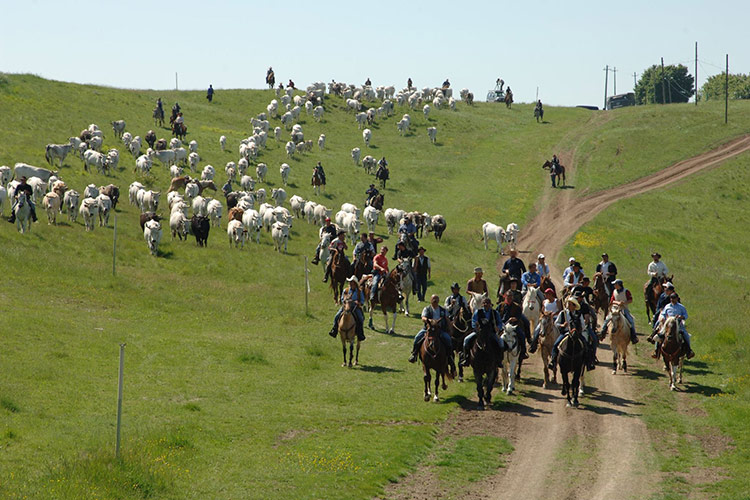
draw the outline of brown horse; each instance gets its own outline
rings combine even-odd
[[[617,374],[618,365],[623,372],[627,373],[627,359],[628,347],[630,343],[630,326],[625,316],[621,311],[619,306],[613,304],[610,311],[611,317],[608,330],[611,335],[610,340],[611,347],[613,354],[613,375]]]
[[[345,300],[343,312],[338,323],[338,333],[342,344],[343,356],[343,367],[350,367],[358,365],[358,356],[360,348],[360,342],[356,335],[355,326],[356,328],[356,321],[353,314],[355,303],[351,300]],[[347,366],[347,351],[346,347],[347,341],[349,344],[349,360]],[[353,354],[355,340],[356,342],[356,355]],[[354,357],[354,363],[351,362]]]
[[[561,164],[558,165],[557,177],[562,179],[562,185],[565,186],[566,184],[566,180],[565,167]],[[551,171],[552,165],[553,165],[551,161],[547,160],[542,166],[542,169],[547,169]]]
[[[372,261],[374,256],[372,252],[369,251],[360,253],[354,264],[353,273],[357,278],[359,281],[364,274],[368,274],[372,272]]]
[[[504,101],[505,103],[507,108],[510,109],[513,102],[513,93],[507,90],[505,96]]]
[[[551,289],[556,292],[556,288],[554,284],[549,276],[545,276],[541,281],[540,289],[543,291],[548,290],[546,289]]]
[[[664,289],[663,286],[667,281],[673,283],[673,276],[661,277],[657,279],[653,286],[651,286],[652,281],[650,280],[644,284],[644,297],[648,322],[651,322],[651,315],[656,314],[656,306],[659,298]]]
[[[346,283],[346,279],[351,276],[351,265],[344,252],[339,252],[335,249],[331,249],[331,282],[330,286],[333,292],[335,303],[339,304],[340,297]]]
[[[554,318],[552,315],[544,314],[540,321],[541,330],[540,335],[540,354],[542,359],[544,376],[543,388],[548,388],[550,381],[550,371],[548,367],[549,360],[552,352],[554,343],[558,336],[558,330],[554,323]],[[552,383],[557,384],[557,367],[552,372]]]
[[[313,173],[311,180],[311,184],[313,187],[315,194],[320,195],[321,191],[325,191],[325,183],[323,178],[318,172],[316,168]]]
[[[367,205],[371,206],[376,209],[378,210],[382,210],[384,203],[384,196],[383,194],[379,194],[374,197],[368,201]]]
[[[580,386],[585,368],[585,354],[586,350],[585,341],[579,331],[574,330],[564,338],[559,345],[558,364],[563,382],[562,395],[566,397],[568,407],[577,407],[579,403],[578,400]],[[572,380],[568,380],[570,375],[572,375]]]
[[[382,278],[379,288],[379,298],[370,299],[370,292],[372,285],[369,281],[365,284],[364,289],[369,311],[369,328],[374,329],[372,314],[376,305],[380,305],[382,311],[384,316],[386,333],[395,334],[395,325],[398,305],[399,289],[401,277],[399,269],[395,267],[386,277]],[[389,329],[388,322],[388,311],[393,311],[393,317],[392,325]]]
[[[430,401],[430,395],[431,375],[430,370],[434,370],[436,375],[435,382],[435,388],[433,398],[434,403],[439,400],[438,391],[440,384],[440,379],[442,375],[442,386],[443,390],[447,390],[446,377],[451,381],[454,377],[449,371],[448,355],[440,338],[440,320],[425,320],[424,323],[427,330],[425,337],[420,349],[420,357],[423,367],[424,377],[424,401]]]
[[[187,126],[183,123],[176,123],[176,122],[172,124],[172,135],[180,140],[184,140],[187,133]]]
[[[463,343],[465,338],[471,331],[471,314],[466,307],[462,306],[449,323],[449,327],[448,331],[451,337],[454,352],[461,353],[463,349]],[[459,364],[458,371],[458,381],[463,383],[463,366]]]
[[[601,272],[597,272],[594,276],[593,285],[593,290],[594,290],[592,303],[590,304],[594,309],[597,315],[601,310],[606,315],[610,299],[604,282],[604,278]]]
[[[683,363],[685,354],[683,340],[679,330],[679,320],[674,317],[668,317],[661,329],[661,335],[664,337],[659,349],[664,361],[666,370],[669,376],[669,380],[670,390],[676,390],[676,383],[682,383],[682,375]]]
[[[498,367],[503,355],[501,351],[492,340],[493,330],[493,325],[488,322],[481,325],[471,350],[471,363],[476,384],[478,399],[478,410],[484,410],[485,404],[490,407],[491,403],[491,394],[493,387],[498,375]]]
[[[510,288],[510,276],[507,274],[503,274],[499,276],[499,282],[498,286],[497,295],[498,302],[502,302],[504,295]]]

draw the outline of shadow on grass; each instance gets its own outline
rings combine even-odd
[[[725,393],[719,388],[701,384],[693,382],[685,382],[684,385],[684,392],[698,394],[709,397]]]
[[[575,189],[575,186],[571,185],[567,185],[559,187],[559,189]]]
[[[359,369],[362,371],[374,373],[400,373],[404,370],[397,369],[381,366],[359,365]]]
[[[174,252],[170,250],[170,251],[165,252],[161,250],[157,250],[157,256],[163,258],[168,259],[172,259],[174,256]]]
[[[393,337],[398,338],[412,339],[415,337],[412,335],[407,335],[396,333],[397,332],[390,333],[384,330],[385,329],[372,328],[372,331]]]
[[[644,379],[651,380],[656,380],[664,376],[661,372],[656,371],[645,368],[634,368],[630,367],[630,372],[633,376]]]

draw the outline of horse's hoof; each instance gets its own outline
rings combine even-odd
[[[508,394],[506,395],[511,395],[513,392],[513,390],[509,388],[506,392]]]
[[[547,389],[548,388],[548,384],[547,382],[543,382],[542,387],[543,389]]]
[[[561,390],[561,395],[565,396],[567,395],[567,391],[564,389]]]
[[[616,370],[613,370],[612,373],[612,375],[616,375],[617,371],[616,373]]]
[[[435,397],[434,395],[433,402],[437,403],[438,401],[439,403],[439,399],[437,395]]]
[[[358,366],[358,361],[355,361],[354,364],[354,366]]]
[[[429,394],[424,396],[424,400],[425,402],[429,402],[430,400],[430,396]]]
[[[345,362],[344,363],[343,362],[341,366],[343,367],[346,367],[347,365],[347,363]]]
[[[463,383],[464,379],[463,381],[463,377],[459,377],[458,380],[459,383]]]
[[[348,366],[348,368],[352,368],[353,364],[352,366],[352,363],[349,363]]]
[[[579,403],[576,399],[573,403],[573,407],[577,408],[579,405]]]
[[[483,403],[480,402],[478,405],[477,410],[479,411],[483,411],[485,408],[483,404]]]
[[[671,391],[675,391],[676,389],[677,388],[673,385],[671,385],[670,388]]]
[[[566,405],[567,409],[568,408],[572,407],[571,403],[569,402],[567,402]]]
[[[583,396],[584,395],[584,391],[581,387],[581,389],[579,389],[578,394],[579,396]]]
[[[516,375],[515,380],[520,382],[521,380],[521,379],[520,375]]]

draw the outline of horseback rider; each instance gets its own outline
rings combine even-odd
[[[544,277],[550,278],[550,269],[548,264],[546,264],[544,254],[540,253],[537,258],[537,271],[543,280]]]
[[[367,255],[368,253],[374,256],[375,254],[375,250],[370,243],[366,234],[362,233],[360,236],[360,241],[356,245],[353,251],[353,261],[355,261],[362,255]],[[368,263],[369,266],[369,260]]]
[[[231,193],[233,189],[232,187],[232,183],[231,179],[228,179],[226,183],[222,186],[222,191],[225,197],[225,198]]]
[[[542,304],[541,312],[542,316],[550,317],[553,321],[556,316],[561,312],[562,308],[560,300],[556,298],[555,290],[549,288],[544,291],[545,298]],[[529,349],[529,353],[534,353],[537,349],[538,343],[538,339],[541,333],[542,327],[541,321],[537,322],[537,323]]]
[[[399,241],[396,245],[392,259],[397,261],[401,263],[405,260],[414,258],[414,253],[409,249],[404,241]]]
[[[375,236],[374,232],[370,231],[368,234],[368,240],[372,246],[374,253],[377,253],[378,249],[378,244],[384,242],[383,238]]]
[[[511,277],[508,282],[509,284],[509,289],[500,294],[500,286],[498,287],[498,291],[497,295],[498,299],[498,307],[503,300],[506,294],[509,292],[511,293],[513,302],[520,307],[522,303],[523,299],[523,295],[520,289],[520,282],[516,277]]]
[[[19,179],[19,183],[13,192],[9,193],[12,201],[11,208],[11,214],[8,220],[11,223],[15,223],[16,218],[15,209],[18,203],[18,199],[17,197],[21,192],[25,193],[27,202],[29,203],[31,218],[33,222],[37,222],[37,218],[35,209],[35,205],[33,195],[33,189],[27,182],[27,178],[23,176]]]
[[[670,282],[664,283],[664,290],[659,296],[653,317],[652,322],[652,329],[656,329],[661,311],[666,305],[670,303],[670,297],[672,293],[675,293],[675,286]]]
[[[455,281],[451,286],[451,294],[445,300],[444,306],[448,313],[449,319],[453,320],[462,308],[468,311],[468,306],[464,297],[460,293],[460,285]]]
[[[210,84],[208,90],[207,88],[207,93],[206,97],[209,103],[211,103],[214,94],[214,90],[211,84]]]
[[[584,276],[581,265],[578,261],[574,261],[572,265],[572,272],[568,273],[564,281],[564,286],[571,288],[581,282]]]
[[[516,296],[514,292],[521,293],[512,288],[505,293],[502,301],[498,304],[497,309],[503,322],[509,322],[514,317],[517,323],[523,327],[514,329],[518,337],[518,341],[520,349],[519,356],[520,361],[528,358],[526,346],[526,340],[530,335],[530,324],[527,318],[523,314],[520,303],[515,301]]]
[[[686,308],[680,302],[679,297],[675,292],[670,295],[670,302],[662,310],[659,316],[659,328],[648,338],[649,342],[656,342],[656,351],[652,354],[652,358],[657,359],[661,342],[664,339],[660,332],[661,328],[668,317],[676,317],[679,323],[679,331],[683,338],[687,346],[687,359],[692,359],[695,355],[691,347],[690,334],[686,331],[684,321],[689,317]],[[659,340],[655,340],[654,337],[658,337]]]
[[[552,187],[556,187],[556,180],[557,176],[561,174],[561,167],[559,159],[556,154],[553,154],[553,157],[551,161],[550,172]]]
[[[367,86],[371,86],[372,84],[370,79],[369,76],[366,80],[364,85]]]
[[[489,297],[485,297],[482,302],[482,306],[475,311],[472,317],[472,332],[464,338],[463,346],[459,362],[461,366],[469,366],[470,362],[470,352],[475,338],[481,326],[488,323],[492,325],[493,329],[491,338],[501,354],[508,348],[505,343],[500,337],[500,331],[505,327],[498,311],[492,308],[492,303]],[[502,361],[501,359],[498,366],[502,367]]]
[[[597,266],[595,272],[601,272],[604,280],[605,290],[607,296],[611,296],[618,271],[614,263],[610,261],[607,253],[601,253],[602,261]]]
[[[584,321],[584,338],[589,346],[592,363],[591,366],[595,366],[597,360],[596,355],[599,343],[599,338],[596,333],[595,329],[596,313],[584,296],[583,291],[580,290],[576,292],[573,292],[572,297],[576,299],[580,306],[580,312]],[[588,369],[592,370],[595,368],[590,368]]]
[[[446,78],[442,85],[442,89],[445,89],[443,90],[450,88],[450,83],[448,78]]]
[[[379,285],[381,280],[389,274],[387,255],[388,247],[384,245],[381,247],[380,252],[373,257],[373,267],[372,272],[373,276],[372,281],[372,286],[370,292],[370,300],[373,301],[377,295]]]
[[[175,102],[174,106],[172,108],[172,118],[174,119],[177,117],[181,110],[181,108],[178,102]]]
[[[407,89],[411,89],[412,87],[412,83],[413,83],[411,78],[409,77],[407,81]]]
[[[384,157],[378,162],[378,167],[375,174],[375,178],[380,180],[383,189],[385,189],[386,182],[389,178],[389,172],[388,163]]]
[[[562,276],[564,281],[566,279],[569,273],[573,272],[573,265],[576,261],[575,257],[570,257],[569,260],[569,267],[567,267],[564,271]]]
[[[365,296],[363,292],[360,288],[356,276],[352,276],[346,279],[348,286],[342,292],[340,300],[341,306],[334,317],[333,326],[329,333],[330,336],[336,338],[338,331],[338,326],[340,318],[344,311],[344,306],[345,302],[350,300],[354,302],[354,308],[352,312],[355,322],[355,333],[359,341],[364,341],[365,339],[363,324],[364,324],[364,315],[362,307],[365,302]]]
[[[522,260],[517,257],[518,253],[516,249],[510,249],[510,256],[504,263],[502,269],[503,274],[507,275],[520,281],[523,273],[525,273],[527,270]]]
[[[336,238],[337,234],[337,229],[335,225],[331,221],[330,217],[325,217],[325,224],[321,230],[321,241],[324,233],[327,233],[331,235],[330,241],[332,241]],[[316,265],[320,262],[319,253],[321,249],[321,242],[316,246],[314,257],[311,262]]]
[[[379,193],[377,189],[374,184],[370,184],[368,189],[367,189],[365,193],[367,196],[365,204],[367,206],[369,206],[371,202]]]
[[[540,289],[541,285],[541,275],[537,271],[537,265],[534,261],[529,264],[529,270],[521,275],[521,281],[522,287],[521,292],[524,297],[530,284],[537,288],[536,292],[539,300],[540,305],[544,299],[544,295]]]
[[[638,339],[636,335],[634,320],[629,310],[629,304],[631,304],[633,300],[631,292],[627,289],[624,288],[623,282],[620,278],[614,281],[614,289],[610,299],[610,306],[615,305],[619,306],[620,310],[626,318],[630,326],[630,336],[632,344],[638,344]],[[611,313],[607,315],[602,326],[601,333],[602,338],[606,333],[608,325],[612,318]]]
[[[326,185],[326,176],[322,165],[320,161],[318,161],[313,170],[312,176],[313,180],[316,176],[319,178],[322,185]]]
[[[489,295],[488,291],[488,287],[486,282],[483,278],[483,271],[481,267],[474,267],[474,277],[468,280],[467,285],[467,292],[473,292],[473,293]]]
[[[346,241],[346,232],[343,230],[337,230],[337,238],[331,241],[329,245],[329,250],[335,250],[339,253],[343,253],[345,256],[345,252],[348,248]],[[330,253],[326,265],[324,279],[323,277],[323,282],[327,282],[331,274],[331,269],[332,259],[333,253]]]
[[[647,272],[650,277],[650,280],[647,286],[647,290],[650,296],[654,286],[662,280],[666,278],[669,271],[665,263],[660,261],[661,255],[657,252],[653,252],[651,256],[653,260],[647,267]]]
[[[543,106],[541,100],[538,100],[536,104],[535,105],[535,112],[543,113]]]
[[[296,88],[294,83],[290,78],[287,85],[287,88],[292,88],[290,89],[296,90]]]
[[[567,335],[576,332],[582,335],[584,330],[583,323],[583,316],[580,311],[580,304],[573,296],[567,300],[567,305],[565,309],[559,313],[555,322],[560,334],[554,343],[548,367],[551,370],[555,370],[559,351],[559,345]],[[587,367],[590,371],[595,368],[594,358],[591,352],[590,346],[584,340],[584,346],[586,350],[586,361]]]
[[[430,304],[423,309],[421,316],[422,321],[431,320],[439,320],[440,339],[444,346],[448,358],[448,362],[452,373],[455,372],[455,365],[454,361],[452,340],[450,336],[447,332],[448,326],[448,318],[446,309],[439,304],[439,295],[433,294],[430,300]],[[415,337],[413,344],[412,351],[408,361],[412,363],[416,362],[421,344],[426,334],[427,330],[423,327]]]
[[[164,115],[163,104],[161,98],[159,97],[156,102],[156,109],[157,109],[159,114],[162,116]]]
[[[402,220],[398,230],[398,234],[403,234],[407,235],[416,233],[416,227],[412,221],[412,219],[408,214]]]

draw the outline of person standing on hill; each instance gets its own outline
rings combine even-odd
[[[213,98],[214,92],[214,90],[211,84],[210,84],[208,90],[207,88],[207,93],[206,97],[209,103],[211,103]]]
[[[425,299],[428,279],[431,279],[431,265],[429,257],[425,256],[426,249],[421,246],[418,249],[418,255],[414,260],[414,272],[416,276],[416,286],[418,301],[423,302]]]

